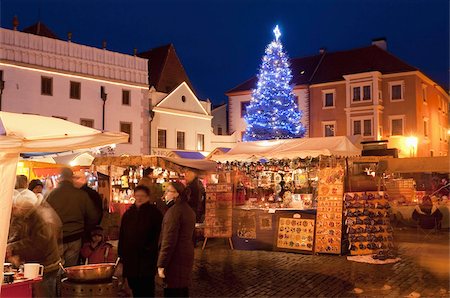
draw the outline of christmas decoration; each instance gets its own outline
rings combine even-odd
[[[301,122],[302,113],[298,108],[296,102],[296,97],[290,84],[292,77],[287,54],[284,52],[282,44],[279,39],[281,34],[277,25],[274,31],[275,39],[267,46],[258,75],[258,79],[257,88],[253,90],[251,100],[244,117],[247,124],[244,141],[250,141],[276,139],[299,138],[304,137],[305,129]]]

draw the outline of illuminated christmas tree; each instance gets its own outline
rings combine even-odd
[[[244,117],[247,124],[244,141],[251,141],[277,139],[300,138],[304,136],[305,129],[301,122],[302,113],[298,108],[291,84],[292,76],[287,54],[283,51],[283,47],[280,41],[280,32],[278,26],[274,29],[275,39],[266,48],[259,71],[257,86],[253,91],[251,100]]]

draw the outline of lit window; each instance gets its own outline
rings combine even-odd
[[[197,134],[197,150],[200,151],[204,151],[204,134]]]

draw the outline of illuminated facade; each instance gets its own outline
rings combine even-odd
[[[148,132],[148,67],[147,60],[138,57],[82,45],[71,42],[8,29],[0,28],[0,72],[5,83],[2,95],[1,111],[42,115],[56,117],[101,130],[104,126],[105,131],[123,131],[130,134],[130,143],[118,145],[114,154],[148,154],[148,134],[142,131]],[[103,121],[103,99],[105,99],[105,112]]]
[[[318,55],[302,58],[292,59],[294,93],[298,95],[298,105],[304,112],[302,122],[307,129],[307,136],[312,137],[343,136],[361,136],[363,141],[376,140],[389,140],[389,148],[399,148],[399,157],[420,156],[435,156],[448,155],[448,111],[449,95],[444,89],[416,68],[405,63],[387,51],[385,40],[376,40],[372,46],[347,51],[328,53],[322,50]],[[245,112],[245,104],[250,100],[251,90],[255,85],[257,79],[253,78],[227,92],[229,99],[229,120],[230,132],[243,132],[246,126],[243,116]]]

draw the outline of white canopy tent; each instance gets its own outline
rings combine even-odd
[[[239,143],[227,153],[221,155],[211,156],[212,160],[223,162],[230,161],[257,161],[261,159],[290,159],[297,158],[316,157],[321,155],[328,156],[334,155],[335,156],[348,157],[361,155],[361,149],[356,146],[347,136],[337,136],[335,137],[312,138],[290,139],[274,140],[247,142]]]
[[[103,132],[60,119],[35,115],[28,115],[4,112],[0,112],[0,178],[3,185],[0,190],[0,268],[3,268],[4,257],[6,252],[6,245],[8,234],[12,203],[12,198],[15,181],[17,163],[19,158],[19,153],[34,152],[58,152],[98,147],[119,143],[127,142],[129,136],[124,133]],[[0,287],[3,280],[3,269],[0,280]]]

